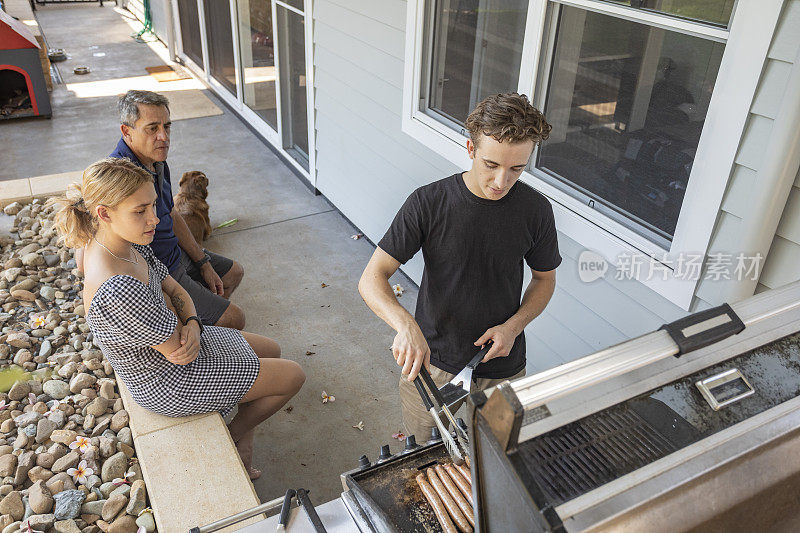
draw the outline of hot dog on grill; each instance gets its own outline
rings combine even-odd
[[[444,466],[446,471],[464,496],[472,507],[473,502],[470,484],[467,481],[451,463]]]
[[[433,509],[439,523],[445,533],[458,533],[449,516],[444,504],[430,483],[425,479],[425,475],[421,473],[416,476],[416,480],[423,494]]]
[[[434,468],[431,467],[426,470],[430,483],[443,502],[450,516],[458,529],[465,533],[472,533],[473,530],[460,508],[450,495]]]
[[[458,470],[465,478],[470,484],[471,486],[472,482],[471,473],[469,469],[463,465],[455,465],[455,466]]]
[[[466,500],[442,465],[436,465],[435,468],[438,475],[448,492],[463,513],[470,525],[474,527],[474,523],[473,510],[471,504]]]

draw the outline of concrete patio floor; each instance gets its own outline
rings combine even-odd
[[[247,312],[247,330],[274,338],[282,345],[283,357],[300,362],[308,377],[305,386],[289,405],[258,428],[254,464],[265,472],[254,484],[262,502],[277,497],[288,488],[308,488],[317,505],[340,495],[339,474],[356,466],[358,457],[364,453],[374,460],[381,444],[389,443],[396,452],[402,445],[391,436],[402,428],[397,399],[398,370],[389,351],[394,333],[368,310],[357,293],[357,280],[374,247],[365,240],[351,240],[356,229],[321,196],[315,196],[246,126],[209,91],[203,92],[224,111],[222,115],[173,122],[169,161],[175,185],[184,170],[204,170],[210,179],[209,198],[212,225],[238,217],[238,224],[215,232],[205,247],[240,261],[246,270],[244,280],[232,299]],[[120,136],[113,95],[79,99],[62,84],[52,92],[53,118],[0,121],[0,181],[78,170],[111,152]],[[45,6],[35,12],[50,47],[64,48],[73,58],[58,65],[65,82],[88,82],[146,75],[145,67],[164,63],[149,45],[133,42],[127,13],[110,6],[92,6]],[[417,292],[406,277],[399,273],[392,281],[408,289],[400,300],[409,310],[414,308]],[[71,69],[78,64],[89,66],[93,73],[77,80]],[[336,396],[335,403],[321,404],[322,390]],[[364,431],[353,428],[363,420]]]

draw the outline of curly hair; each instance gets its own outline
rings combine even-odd
[[[544,115],[531,104],[526,95],[515,93],[505,93],[490,96],[482,100],[469,115],[465,124],[473,143],[477,146],[479,138],[483,135],[489,136],[500,142],[518,143],[530,140],[537,145],[548,138],[552,127],[546,120]]]

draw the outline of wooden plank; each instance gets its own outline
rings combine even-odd
[[[740,218],[744,218],[748,212],[748,206],[754,190],[756,186],[757,172],[741,165],[734,165],[734,169],[724,197],[721,209]]]
[[[760,283],[770,288],[776,288],[800,279],[800,270],[797,265],[800,265],[800,245],[786,239],[780,236],[776,235],[773,242],[764,264],[764,269],[759,280]]]
[[[768,53],[768,57],[788,62],[793,62],[800,47],[800,4],[800,0],[788,0],[784,7],[770,48]]]
[[[406,8],[406,2],[401,0],[317,0],[315,7],[323,3],[329,3],[338,8],[351,11],[372,19],[378,22],[397,29],[401,31],[405,31]]]
[[[530,376],[542,371],[564,364],[564,361],[560,358],[556,352],[549,347],[546,341],[540,338],[533,332],[532,328],[526,328],[525,332],[527,349],[526,352],[526,375]]]
[[[347,86],[349,90],[356,91],[372,102],[378,103],[393,115],[397,115],[398,127],[400,118],[399,113],[402,103],[402,88],[388,83],[381,78],[374,75],[368,70],[356,64],[323,48],[318,48],[315,53],[315,62],[316,72],[328,75],[338,86]],[[324,91],[329,88],[321,81],[317,79],[317,91]]]
[[[750,114],[735,160],[736,163],[757,171],[758,170],[767,146],[772,129],[773,120],[759,115]]]
[[[459,169],[418,142],[400,131],[400,117],[378,104],[367,95],[352,87],[344,84],[322,69],[318,69],[316,75],[320,87],[325,89],[317,89],[316,98],[316,108],[343,123],[348,125],[347,136],[337,140],[341,143],[347,138],[360,145],[364,143],[383,153],[386,159],[402,169],[412,180],[416,187],[457,172]],[[318,138],[328,134],[317,125]]]
[[[796,244],[800,245],[800,188],[793,186],[791,190],[778,227],[776,234]],[[794,269],[799,270],[796,264]]]
[[[779,60],[768,59],[766,66],[758,87],[750,112],[772,119],[776,118],[783,100],[787,83],[791,72],[792,63]],[[800,27],[797,32],[800,33]]]
[[[558,276],[562,275],[567,268],[571,268],[573,276],[571,280],[576,282],[569,291],[573,295],[628,336],[639,335],[643,331],[649,331],[664,321],[669,322],[685,316],[686,312],[650,289],[643,284],[627,280],[616,280],[614,274],[614,265],[610,263],[608,271],[603,279],[588,284],[581,282],[578,277],[576,264],[579,254],[586,248],[562,233],[558,233],[559,245],[562,257],[569,257],[574,264],[570,267],[563,266],[559,268]],[[615,319],[610,319],[607,315],[609,307],[617,307],[621,301],[632,302],[637,305],[630,309],[630,314],[635,320],[641,316],[645,317],[645,322],[630,331],[624,328],[629,322],[622,313]],[[584,298],[584,287],[593,287],[598,284],[606,284],[597,290],[603,296],[592,303],[595,307],[589,306]],[[642,329],[648,325],[650,329]],[[623,307],[627,308],[628,304]]]
[[[721,211],[708,250],[708,255],[719,253],[732,254],[732,261],[735,261],[735,254],[748,252],[739,249],[738,237],[741,233],[742,220],[731,213]],[[704,268],[704,276],[698,284],[696,295],[706,301],[716,305],[725,302],[733,284],[737,283],[734,279],[724,280],[707,279]],[[729,273],[734,274],[732,266]]]
[[[596,351],[586,342],[574,335],[574,333],[546,310],[529,325],[529,329],[539,338],[547,341],[549,347],[554,350],[559,359],[565,362],[569,362]]]
[[[370,46],[338,28],[332,27],[324,21],[315,21],[315,65],[321,64],[316,54],[321,51],[326,50],[350,61],[357,59],[358,65],[367,70],[374,76],[395,87],[402,89],[404,61],[396,57]]]
[[[314,5],[314,18],[333,27],[342,29],[347,28],[352,36],[370,46],[385,52],[399,59],[404,60],[405,46],[405,33],[400,31],[396,28],[386,25],[371,18],[328,2],[324,2]]]
[[[547,310],[556,317],[569,329],[595,350],[599,350],[613,345],[628,339],[627,336],[603,318],[582,304],[579,300],[558,285],[553,297],[547,306]]]

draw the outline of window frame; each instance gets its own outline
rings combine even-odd
[[[539,109],[543,105],[547,86],[541,82],[548,77],[555,36],[555,10],[563,4],[726,43],[674,235],[669,249],[660,246],[619,222],[542,179],[543,171],[533,168],[524,172],[521,179],[543,193],[552,203],[558,230],[584,247],[599,253],[613,265],[620,254],[644,254],[656,262],[666,254],[674,260],[682,253],[707,254],[715,225],[765,60],[782,8],[781,0],[761,2],[736,2],[728,29],[598,0],[529,0],[518,87],[518,92],[529,95]],[[402,131],[463,169],[471,166],[465,147],[467,135],[463,128],[459,131],[448,127],[422,110],[422,82],[428,76],[424,59],[426,8],[431,0],[409,0],[407,6],[405,60],[402,119]],[[661,270],[650,278],[637,280],[684,310],[691,310],[694,295],[700,280],[685,280],[675,276],[672,268],[667,268],[667,279],[662,279]]]

